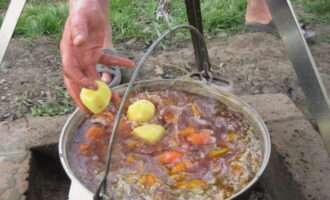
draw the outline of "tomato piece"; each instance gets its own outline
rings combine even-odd
[[[188,135],[186,138],[187,142],[189,142],[191,144],[197,145],[208,144],[210,142],[211,136],[209,134],[201,133],[195,133]]]
[[[106,134],[103,128],[98,126],[91,126],[87,131],[85,134],[85,138],[91,140],[103,139],[106,135]]]
[[[159,162],[164,163],[166,164],[171,163],[175,161],[181,157],[182,155],[182,153],[181,152],[171,151],[167,151],[163,153],[158,157],[159,161]]]

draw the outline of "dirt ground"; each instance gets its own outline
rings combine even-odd
[[[306,113],[305,99],[298,84],[294,71],[287,57],[281,40],[269,34],[263,33],[254,33],[250,32],[223,38],[212,39],[207,41],[208,50],[214,71],[232,79],[234,83],[234,95],[269,93],[285,93],[297,104],[300,109]],[[50,93],[55,86],[63,87],[60,56],[57,43],[52,39],[42,38],[33,41],[15,39],[11,42],[4,61],[0,67],[0,121],[13,119],[25,116],[33,105],[41,101],[52,101]],[[171,74],[175,77],[186,73],[194,63],[193,49],[189,41],[163,48],[159,48],[151,57],[142,71],[140,79],[161,77]],[[327,90],[330,94],[330,42],[318,42],[310,43],[310,47]],[[119,54],[131,58],[137,63],[146,50],[147,45],[135,42],[127,42],[115,45]],[[319,34],[330,33],[330,26],[316,26],[312,28]],[[123,79],[125,83],[129,80],[132,70],[123,70]]]

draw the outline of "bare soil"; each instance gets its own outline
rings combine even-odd
[[[224,38],[208,40],[207,45],[214,72],[220,73],[234,81],[234,88],[233,93],[237,95],[252,94],[261,94],[283,93],[288,95],[298,106],[302,111],[306,113],[305,99],[297,81],[293,68],[288,59],[281,40],[269,34],[263,33],[253,33],[249,32]],[[55,86],[63,87],[63,81],[61,67],[61,61],[57,42],[49,38],[42,38],[32,41],[15,39],[11,42],[3,63],[0,67],[0,121],[13,119],[26,116],[32,106],[41,101],[52,101],[50,93]],[[159,48],[150,58],[143,69],[139,79],[145,79],[167,77],[176,77],[184,74],[194,66],[194,58],[192,46],[189,41],[162,48]],[[324,41],[318,41],[310,44],[311,51],[316,61],[320,73],[329,94],[330,92],[330,42]],[[146,51],[147,45],[136,42],[128,42],[115,45],[120,55],[128,57],[138,62]],[[330,33],[330,26],[319,26],[312,27],[320,34]],[[123,82],[128,82],[133,70],[123,69]]]

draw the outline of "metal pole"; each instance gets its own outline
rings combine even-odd
[[[199,30],[199,32],[203,34],[202,18],[201,13],[200,4],[200,0],[185,0],[185,2],[189,24],[193,26]],[[191,36],[193,45],[196,62],[197,68],[199,72],[203,71],[205,68],[205,65],[209,65],[207,66],[207,71],[209,71],[210,67],[210,61],[209,63],[207,52],[203,51],[203,47],[200,40],[198,38],[193,32],[191,32]],[[208,74],[205,75],[208,76]]]
[[[299,24],[296,17],[289,0],[267,0],[267,3],[275,24],[286,48],[288,56],[293,66],[299,82],[305,94],[309,109],[313,117],[314,117],[319,130],[323,138],[324,142],[329,154],[330,154],[330,102],[324,86],[309,48],[300,30]]]
[[[5,54],[10,41],[15,28],[18,20],[20,16],[26,1],[27,0],[11,0],[11,2],[8,9],[5,17],[0,30],[0,63],[2,63],[3,58]]]

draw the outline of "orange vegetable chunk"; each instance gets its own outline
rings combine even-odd
[[[231,150],[228,148],[223,148],[221,149],[216,149],[209,152],[207,154],[208,157],[211,158],[217,157],[225,154]]]
[[[189,142],[191,144],[197,145],[208,144],[210,141],[210,136],[209,134],[201,133],[195,133],[188,135],[186,138],[187,142]]]
[[[187,181],[189,182],[183,181],[178,182],[173,186],[180,188],[185,188],[192,189],[192,188],[205,186],[208,184],[203,181],[199,179],[194,179],[190,181]]]
[[[180,163],[175,165],[175,166],[171,168],[171,174],[173,174],[183,171],[187,168],[186,164],[184,162],[180,162]]]
[[[98,126],[91,126],[87,131],[85,134],[85,138],[91,140],[101,139],[105,137],[106,135],[106,134],[103,128]]]
[[[175,161],[181,157],[182,155],[182,153],[181,152],[171,151],[167,151],[163,153],[158,157],[159,161],[160,162],[166,164],[171,163]]]
[[[201,116],[201,112],[199,108],[196,104],[192,104],[192,110],[194,114],[195,117],[200,117]]]

